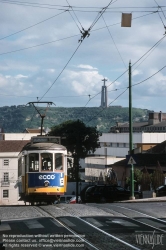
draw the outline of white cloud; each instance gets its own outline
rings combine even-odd
[[[78,68],[87,69],[93,70],[97,70],[97,68],[95,68],[89,65],[83,65],[81,64],[77,66]]]
[[[84,106],[87,101],[89,95],[95,95],[100,92],[103,84],[102,79],[107,78],[108,93],[110,101],[114,100],[128,85],[128,66],[130,59],[132,66],[132,84],[138,83],[152,75],[165,65],[165,39],[147,55],[140,60],[139,59],[163,37],[164,28],[160,18],[157,13],[150,14],[151,7],[155,6],[151,0],[140,0],[139,2],[130,0],[119,0],[111,4],[103,16],[109,28],[109,32],[102,18],[97,21],[90,32],[90,36],[83,41],[77,51],[78,41],[81,36],[80,30],[89,28],[95,19],[99,8],[94,9],[86,8],[89,12],[81,11],[84,9],[78,7],[100,7],[101,9],[109,4],[107,0],[99,1],[92,0],[86,1],[69,0],[72,6],[78,6],[74,9],[77,19],[73,11],[60,14],[62,10],[42,8],[36,8],[14,4],[1,4],[0,27],[0,39],[11,34],[16,34],[1,40],[0,53],[0,87],[1,93],[11,94],[10,100],[6,98],[1,99],[0,105],[3,106],[3,102],[9,105],[19,104],[36,98],[42,96],[48,91],[45,97],[61,106]],[[161,109],[160,97],[164,97],[165,91],[166,70],[164,69],[149,80],[133,88],[133,101],[136,107],[148,107]],[[122,28],[120,24],[121,20],[121,12],[132,12],[133,19],[131,28]],[[115,103],[119,105],[128,103],[128,94],[126,93],[118,98]],[[88,103],[89,106],[100,106],[100,94]],[[15,93],[11,90],[14,89],[21,95],[28,95],[25,99],[14,98]],[[53,41],[60,40],[57,42],[49,43],[42,46],[38,46],[32,49],[23,50],[21,49]],[[72,96],[74,95],[83,95],[79,98],[58,98],[58,96]],[[57,0],[56,5],[66,5],[66,0]],[[33,25],[51,17],[56,16],[35,26]],[[147,7],[149,8],[137,8],[129,9],[125,7]],[[160,5],[164,5],[166,1],[160,0]],[[166,107],[164,98],[163,99],[162,107]],[[21,50],[15,53],[10,53],[16,50]],[[34,26],[29,29],[25,28],[29,26]],[[41,0],[40,4],[46,2]],[[164,15],[161,19],[165,20]],[[115,10],[114,7],[120,7]],[[156,101],[153,102],[154,97]],[[8,52],[8,54],[2,54]]]
[[[20,75],[16,75],[15,78],[18,79],[24,78],[28,78],[29,77],[24,75],[18,74]]]

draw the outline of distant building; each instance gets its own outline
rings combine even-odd
[[[134,133],[137,132],[154,133],[161,133],[166,132],[166,113],[162,113],[161,110],[159,113],[155,112],[150,112],[148,121],[144,122],[135,122],[132,124]],[[128,122],[124,123],[121,123],[117,122],[116,125],[111,127],[110,129],[110,133],[129,133],[129,124]]]
[[[109,168],[113,166],[118,166],[118,162],[123,162],[126,160],[121,160],[122,158],[126,158],[129,152],[129,123],[119,123],[112,127],[111,128],[109,133],[103,133],[99,138],[99,143],[100,147],[95,150],[93,158],[92,155],[88,161],[88,156],[85,160],[86,165],[85,170],[85,180],[93,180],[98,181],[102,179],[106,175]],[[141,122],[133,123],[133,147],[135,154],[143,154],[148,150],[152,151],[156,145],[161,143],[166,140],[166,113],[158,112],[149,113],[149,120],[146,122]],[[116,167],[116,170],[119,177],[119,181],[121,181],[124,172],[127,167],[123,165],[124,169]],[[112,164],[110,161],[112,157]]]

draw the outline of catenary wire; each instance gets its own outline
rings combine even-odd
[[[89,33],[90,31],[95,24],[92,24],[94,25],[89,27],[91,28],[89,28],[87,33],[87,31],[84,31],[84,34],[83,32],[80,41],[79,39],[79,44],[75,50],[72,55],[67,62],[56,78],[48,89],[43,95],[40,99],[40,100],[43,99],[43,98],[48,92],[59,78],[60,76],[63,72],[73,57],[81,45],[85,38],[89,36],[90,35]],[[109,5],[110,5],[113,0],[110,1],[110,2],[105,9],[106,10]],[[98,21],[94,22],[96,23]],[[99,18],[98,19],[99,21]]]
[[[53,16],[39,22],[30,26],[23,29],[19,31],[13,33],[4,37],[0,38],[0,40],[2,40],[6,38],[10,37],[17,34],[29,29],[34,27],[49,20],[58,16],[66,12],[66,10]]]
[[[104,13],[106,10],[110,5],[113,1],[114,0],[111,0],[107,6],[103,8],[102,7],[101,13],[100,11],[91,25],[89,29],[90,31],[94,26]]]
[[[116,81],[128,71],[128,69],[124,72],[117,78],[107,86],[107,88],[111,85]],[[157,42],[150,50],[148,50],[148,52],[151,51],[151,50],[153,47],[153,51],[156,47],[154,46],[157,45],[155,46],[159,45],[165,36]],[[88,101],[90,101],[98,95],[101,94],[101,91],[99,92],[98,93],[94,95],[90,95],[92,96],[94,97],[89,98],[89,99],[85,106],[90,102]],[[85,96],[89,96],[89,95],[80,95],[76,96],[64,96],[65,98],[68,97],[76,97]],[[6,96],[15,96],[13,95],[3,95]],[[142,59],[143,57],[143,56],[147,54],[147,52],[141,57]],[[63,97],[63,96],[59,96],[55,98],[62,97]],[[134,70],[140,65],[141,64],[139,64]],[[113,91],[115,91],[120,89],[116,89]],[[34,97],[28,97],[31,98],[36,98]],[[135,65],[136,61],[135,63],[131,66]],[[141,59],[137,60],[137,63],[139,60]],[[16,97],[20,97],[22,96],[18,96]],[[25,97],[27,96],[23,96],[21,97]],[[0,95],[2,95],[1,93]]]
[[[122,61],[124,66],[126,67],[124,68],[127,68],[123,59],[117,46],[110,31],[104,18],[104,16],[102,16],[103,20],[105,24],[109,34],[111,38],[118,53]]]
[[[88,100],[88,102],[89,102],[89,101]]]
[[[68,6],[59,5],[55,4],[47,4],[49,3],[45,4],[37,3],[27,2],[23,1],[25,2],[17,1],[1,0],[1,2],[17,3],[22,3],[26,4],[24,3],[35,5],[35,4],[41,6],[39,5],[43,6],[44,5],[51,6],[64,7],[64,8]],[[142,6],[144,7],[139,6],[135,7],[137,6],[131,6],[125,7],[127,6],[123,6],[121,7],[111,7],[111,9],[114,8],[112,9],[127,8],[132,8],[136,9],[139,8],[143,8],[145,9],[150,7]],[[92,6],[94,7],[90,6],[89,7],[83,6],[85,7],[78,6],[74,6],[74,5],[70,7],[75,8],[83,8],[87,9],[85,8],[96,9],[101,9],[101,7],[96,7]],[[156,6],[152,6],[149,8],[156,8]],[[166,6],[160,6],[162,7],[166,7]],[[110,9],[109,7],[108,9]]]
[[[3,3],[12,4],[28,6],[33,7],[43,8],[52,9],[56,9],[58,8],[53,8],[55,6],[63,8],[67,8],[68,6],[57,5],[49,4],[30,3],[26,2],[13,1],[1,0],[0,2]],[[110,9],[118,9],[120,8],[127,9],[125,8],[130,9],[136,9],[141,8],[142,10],[142,8],[146,9],[153,8],[151,9],[156,8],[155,6],[147,7],[146,6],[142,7],[141,6],[139,7],[134,7],[136,6],[130,7],[131,6],[127,7],[115,7],[107,8],[107,12]],[[75,6],[71,6],[72,8],[83,9],[83,8],[85,9],[89,8],[90,9],[101,9],[101,7],[85,7]],[[163,8],[166,7],[166,6],[159,6]],[[64,9],[57,9],[59,10],[63,10]],[[81,11],[79,10],[74,10],[77,11]],[[116,2],[118,0],[114,1]],[[97,12],[97,11],[98,10],[94,11]],[[143,12],[145,11],[140,11]],[[51,7],[52,5],[52,8]],[[133,10],[132,11],[133,13]]]
[[[147,78],[140,82],[132,85],[132,87],[136,86],[148,80],[157,74],[165,68],[166,68],[166,65],[164,66],[159,70]],[[126,92],[129,87],[128,87],[120,94],[110,103],[109,103],[108,107],[109,106],[114,102],[121,96]],[[105,110],[106,108],[103,107],[102,110],[97,113],[97,115],[94,116],[88,121],[85,123],[88,123],[93,120],[93,119],[97,117],[98,113],[99,114]]]
[[[106,87],[108,87],[116,81],[123,75],[129,70],[127,70],[117,78],[109,85]],[[95,97],[101,93],[101,91],[95,95],[94,96],[90,98],[85,106]],[[154,46],[160,43],[158,42],[162,42],[161,41],[165,36],[157,42],[149,51],[148,49],[148,53],[152,48],[154,49],[156,47]],[[133,65],[135,65],[137,61],[138,62],[140,60],[140,59],[136,61]],[[141,57],[142,58],[145,54],[146,56],[147,52]],[[88,96],[87,94],[86,96]],[[33,96],[32,98],[34,98]]]
[[[55,83],[59,78],[69,63],[74,56],[75,54],[79,48],[81,46],[82,42],[79,42],[79,44],[75,50],[72,55],[69,59],[65,65],[56,78],[48,89],[42,96],[40,99],[40,100],[43,99],[43,98],[49,91]]]
[[[135,84],[132,84],[132,88],[133,87],[144,82],[148,80],[154,76],[165,68],[166,68],[166,65],[164,66],[159,70],[147,78],[140,82]],[[121,93],[111,102],[110,102],[108,106],[109,106],[114,102],[121,96],[126,92],[129,87],[125,87],[127,88]],[[87,120],[86,124],[93,120],[94,119],[102,112],[107,108],[103,108],[103,106],[101,111],[100,111],[95,115],[88,121]],[[34,113],[32,118],[31,120],[31,122],[34,117],[35,113]]]
[[[79,24],[80,24],[81,28],[83,28],[83,26],[82,26],[81,22],[79,20],[76,14],[75,14],[75,11],[73,10],[72,6],[69,4],[69,2],[66,0],[67,3],[68,3],[70,9],[70,7]],[[72,17],[73,19],[75,19]],[[71,14],[70,12],[69,13]],[[72,15],[71,16],[72,16]],[[75,20],[74,20],[75,21]],[[78,28],[79,28],[79,27]],[[80,29],[79,30],[80,30]]]
[[[165,18],[166,20],[166,17],[164,11],[162,10],[162,6],[159,6],[156,0],[154,0],[156,4],[157,4],[159,9],[161,9],[161,11],[163,14],[163,15]],[[165,25],[164,26],[165,28]]]
[[[63,40],[69,39],[77,36],[80,36],[80,34],[76,34],[78,35],[73,35],[68,37],[59,39],[44,43],[36,45],[34,45],[29,47],[23,48],[16,50],[6,52],[2,53],[0,53],[0,56],[7,54],[9,54],[19,52],[25,50],[32,49],[36,47],[44,46],[48,44],[49,44]],[[157,13],[158,12],[152,12],[152,13],[140,16],[132,19],[132,20],[144,17],[145,16],[146,16]],[[107,27],[102,27],[100,28],[91,30],[91,32],[95,32],[102,29],[104,29]],[[106,26],[109,27],[120,24],[120,22],[110,25]],[[9,36],[11,36],[10,34]]]
[[[31,46],[29,47],[16,50],[15,50],[8,52],[1,53],[0,56],[7,54],[15,53],[21,51],[30,49],[46,45],[60,41],[66,40],[80,35],[79,33],[78,35],[74,35],[64,38],[59,39],[52,41],[36,45]]]

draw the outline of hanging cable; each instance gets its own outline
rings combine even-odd
[[[31,49],[36,47],[45,46],[45,45],[60,41],[72,38],[80,35],[81,34],[76,34],[78,35],[75,35],[68,37],[55,40],[41,44],[36,45],[20,49],[6,52],[0,54],[0,56],[2,55],[14,53],[19,52],[25,50]],[[132,20],[136,19],[149,15],[157,13],[158,12],[152,12],[152,13],[140,16],[132,19]],[[97,29],[95,29],[90,32],[95,32],[102,29],[103,29],[107,28],[105,26]],[[111,24],[113,25],[108,25],[108,27],[109,27],[120,24],[120,21],[119,23]]]
[[[46,19],[37,23],[25,28],[21,30],[11,34],[4,37],[0,38],[0,40],[3,40],[4,39],[12,36],[22,32],[36,26],[47,21],[60,15],[66,12],[66,10],[62,12],[53,16]]]
[[[120,57],[125,67],[126,68],[127,68],[121,55],[116,44],[110,31],[107,25],[103,15],[102,16],[103,20],[110,35],[113,42]]]
[[[74,11],[72,7],[67,0],[66,0],[67,4],[68,2],[69,8],[72,8],[70,9],[74,12],[73,13],[75,16],[81,27],[82,29],[83,27],[77,16]],[[73,19],[79,29],[80,32],[81,30],[78,26],[70,12],[69,10],[69,12]]]
[[[71,60],[81,45],[81,41],[75,50],[72,55],[69,59],[65,65],[56,78],[48,89],[43,95],[40,99],[40,100],[43,99],[43,98],[48,92],[52,87],[61,75]]]
[[[163,21],[158,11],[158,14],[162,23],[164,27],[165,31],[164,35],[166,35],[166,26]],[[156,0],[154,0],[158,7],[158,9],[161,9],[161,11],[163,14],[166,20],[166,17],[162,9],[158,4]]]

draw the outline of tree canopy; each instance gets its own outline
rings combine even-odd
[[[62,139],[62,143],[72,155],[72,156],[76,155],[77,159],[84,158],[89,154],[87,153],[93,153],[98,146],[98,142],[100,133],[97,131],[96,127],[90,127],[86,126],[83,122],[79,120],[75,121],[70,120],[53,127],[49,133],[49,135],[56,136],[60,136]]]

